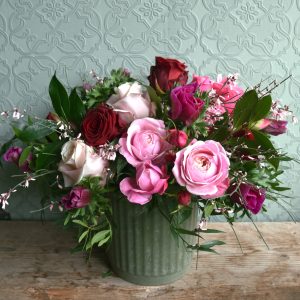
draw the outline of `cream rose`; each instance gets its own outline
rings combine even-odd
[[[128,125],[134,120],[156,115],[155,114],[155,104],[151,102],[150,98],[148,94],[138,82],[134,82],[132,83],[128,82],[121,85],[116,89],[116,93],[110,97],[106,103],[117,111],[123,121],[124,120]]]
[[[61,153],[62,159],[59,165],[58,170],[63,174],[64,182],[65,187],[73,186],[80,182],[84,177],[91,176],[97,176],[102,177],[99,184],[102,186],[106,183],[106,169],[108,166],[108,161],[104,159],[96,153],[94,151],[92,147],[88,146],[81,140],[71,140],[63,145]]]

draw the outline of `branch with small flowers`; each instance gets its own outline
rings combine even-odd
[[[64,224],[78,226],[78,249],[90,252],[95,245],[100,247],[109,243],[112,233],[112,217],[111,196],[145,207],[145,214],[153,206],[159,207],[162,215],[170,222],[171,234],[182,240],[187,247],[199,251],[214,252],[212,246],[221,245],[221,241],[200,242],[200,233],[211,233],[216,232],[207,228],[211,215],[223,215],[232,226],[234,221],[247,215],[252,221],[252,215],[266,210],[264,204],[267,199],[280,203],[280,192],[287,190],[278,179],[283,172],[280,168],[281,162],[293,159],[273,146],[271,137],[286,133],[288,120],[297,121],[287,105],[281,105],[279,100],[272,101],[271,91],[287,80],[290,76],[280,82],[263,80],[252,88],[244,89],[238,85],[238,74],[218,75],[216,81],[208,76],[194,75],[189,83],[187,65],[177,60],[157,57],[155,65],[150,68],[149,84],[144,84],[132,77],[129,71],[123,69],[113,70],[109,76],[102,78],[92,71],[90,81],[67,91],[55,75],[50,79],[49,92],[54,110],[45,119],[29,116],[26,111],[15,109],[1,113],[2,120],[10,124],[14,135],[12,139],[3,145],[0,153],[5,163],[14,163],[23,173],[24,178],[18,185],[0,195],[0,202],[3,209],[9,204],[8,198],[21,186],[27,187],[30,181],[45,178],[48,187],[42,209],[52,210],[56,207],[64,212]],[[181,227],[185,220],[191,217],[192,209],[195,205],[201,214],[201,220],[192,232]],[[188,245],[185,235],[193,235],[198,238],[197,244]]]

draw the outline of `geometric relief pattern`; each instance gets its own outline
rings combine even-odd
[[[189,66],[190,73],[207,74],[213,76],[217,74],[240,73],[240,84],[245,87],[253,85],[262,79],[269,77],[279,81],[292,73],[292,78],[277,89],[275,95],[291,108],[300,120],[300,0],[131,0],[25,0],[0,0],[0,109],[17,106],[31,111],[40,116],[45,116],[51,108],[48,95],[48,82],[55,71],[64,84],[69,87],[80,84],[92,68],[102,77],[113,68],[122,67],[127,68],[141,80],[145,80],[156,55],[167,56],[185,60]],[[39,214],[29,213],[39,208],[38,191],[14,195],[9,208],[13,218],[38,218]],[[300,194],[299,178],[300,166],[294,163],[289,163],[284,166],[287,170],[284,179],[292,188],[290,194],[296,198],[290,200],[299,219],[300,217],[300,203],[296,197]],[[298,125],[289,125],[289,131],[287,135],[276,140],[276,144],[299,158],[300,154],[300,130]],[[271,216],[262,218],[266,220],[289,220],[288,215],[276,206],[270,206]],[[8,139],[11,134],[7,127],[1,125],[0,144]],[[0,183],[0,192],[8,187],[13,180],[7,176]],[[5,175],[0,171],[1,179]]]

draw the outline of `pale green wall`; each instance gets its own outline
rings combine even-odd
[[[241,81],[244,86],[249,86],[268,76],[279,80],[291,73],[294,78],[278,88],[277,95],[299,115],[300,105],[300,0],[290,0],[225,0],[161,0],[109,0],[103,1],[89,0],[85,1],[67,0],[0,0],[0,107],[3,111],[7,106],[25,108],[43,116],[50,110],[47,88],[50,76],[56,71],[58,76],[68,85],[78,84],[89,70],[94,69],[102,75],[112,68],[125,67],[144,79],[156,55],[176,57],[185,60],[190,67],[191,73],[209,74],[215,77],[217,73],[227,74],[237,72],[241,74]],[[27,212],[39,208],[36,191],[29,194],[23,193],[11,200],[10,211],[14,218],[35,217]],[[279,145],[294,155],[299,157],[300,149],[299,143],[300,139],[299,125],[291,126],[288,135],[277,139]],[[291,162],[285,179],[293,189],[292,195],[298,196],[300,189],[300,167]],[[284,220],[289,218],[286,213],[274,205],[270,220]],[[7,173],[1,173],[0,192],[4,191],[10,181]],[[293,201],[293,211],[300,217],[299,198]],[[0,136],[2,142],[10,135],[6,128],[1,128]]]

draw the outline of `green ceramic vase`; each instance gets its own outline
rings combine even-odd
[[[177,280],[183,276],[191,264],[193,251],[187,249],[181,240],[174,238],[171,232],[169,223],[162,215],[157,207],[147,212],[141,205],[130,204],[126,199],[113,199],[113,220],[114,224],[112,241],[108,249],[108,255],[113,271],[120,277],[127,281],[141,285],[163,285]],[[190,218],[181,225],[182,228],[193,230],[196,226],[197,219],[195,210]],[[193,236],[185,235],[184,238],[190,243],[195,242]]]

